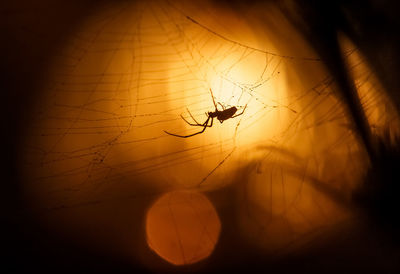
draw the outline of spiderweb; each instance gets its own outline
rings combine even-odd
[[[29,128],[25,156],[26,166],[32,176],[30,188],[46,197],[44,207],[50,209],[81,207],[115,200],[151,196],[176,188],[201,188],[212,190],[230,183],[245,181],[240,199],[246,205],[239,210],[244,222],[251,223],[244,230],[257,238],[266,231],[272,239],[277,232],[291,234],[290,241],[325,226],[332,225],[339,210],[322,191],[314,188],[321,182],[336,190],[351,190],[361,169],[352,159],[359,156],[360,150],[340,100],[333,95],[333,80],[324,70],[319,59],[285,54],[266,50],[264,40],[257,36],[242,37],[235,35],[235,31],[224,26],[203,23],[201,13],[192,15],[168,2],[139,2],[105,6],[88,18],[86,24],[72,36],[68,37],[49,71],[49,80],[38,103],[32,124]],[[243,115],[206,129],[204,133],[184,140],[164,134],[164,130],[183,135],[199,130],[186,124],[181,118],[191,119],[188,110],[201,124],[206,118],[205,112],[215,111],[209,89],[212,89],[215,100],[225,107],[236,106],[240,112],[246,106]],[[274,248],[282,246],[281,242],[272,244],[269,237],[266,241]],[[333,162],[338,166],[334,173],[329,167]],[[243,171],[241,175],[236,174],[236,170]],[[346,52],[349,57],[354,50]]]
[[[138,165],[128,162],[118,165],[107,166],[103,159],[111,157],[112,150],[126,149],[138,151],[157,141],[171,138],[163,133],[163,129],[170,129],[184,124],[178,114],[182,113],[187,117],[186,109],[190,109],[194,116],[204,120],[203,113],[212,110],[212,101],[209,93],[211,72],[219,77],[218,86],[214,93],[217,101],[227,106],[237,106],[241,108],[253,100],[257,102],[256,107],[245,121],[247,127],[254,125],[265,114],[283,107],[295,111],[276,102],[271,103],[267,97],[260,94],[257,90],[279,74],[278,69],[286,59],[293,59],[242,45],[217,35],[188,16],[183,16],[170,6],[158,10],[154,6],[140,7],[144,11],[131,14],[140,17],[133,22],[126,19],[126,10],[113,10],[103,18],[97,20],[93,30],[78,33],[72,39],[72,45],[67,47],[57,63],[57,71],[49,89],[52,95],[42,104],[38,121],[33,127],[42,140],[46,139],[46,148],[42,148],[42,166],[78,159],[81,165],[62,171],[59,176],[77,176],[82,175],[89,177],[95,173],[111,173],[118,169],[119,173],[135,175],[156,170],[167,165],[185,163],[190,157],[197,157],[201,153],[203,158],[216,147],[232,141],[226,138],[203,145],[189,148],[189,153],[182,151],[174,151],[169,154],[157,155],[158,164],[154,164],[152,157],[137,159]],[[253,82],[239,82],[233,78],[236,68],[258,58],[264,59]],[[77,147],[64,151],[60,148],[77,140]],[[224,85],[230,89],[228,95],[220,95]],[[235,56],[226,63],[227,56]],[[119,30],[115,30],[114,25],[118,25]],[[143,16],[147,20],[139,20]],[[85,137],[88,141],[83,145]],[[228,144],[230,150],[233,144]]]

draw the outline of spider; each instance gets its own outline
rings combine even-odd
[[[218,110],[217,105],[214,98],[212,90],[210,89],[211,96],[215,107],[215,111],[211,112],[206,112],[206,114],[207,118],[205,122],[201,124],[196,121],[196,120],[188,109],[187,110],[188,113],[195,123],[191,123],[185,119],[182,115],[180,115],[183,120],[188,124],[191,126],[197,126],[202,127],[204,128],[200,131],[192,134],[186,135],[179,135],[175,134],[165,131],[164,132],[170,135],[182,138],[186,138],[194,136],[203,133],[206,129],[208,127],[212,127],[214,118],[218,119],[221,123],[226,120],[232,118],[234,118],[243,114],[247,106],[247,104],[246,104],[241,113],[235,115],[238,109],[234,106],[227,108],[225,108],[222,104],[218,102],[218,103],[222,108],[224,110]],[[211,121],[209,125],[209,123],[210,119]]]

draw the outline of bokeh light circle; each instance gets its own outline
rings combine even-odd
[[[210,256],[218,240],[221,228],[220,220],[214,207],[204,194],[188,191],[174,191],[163,195],[151,206],[147,213],[146,224],[147,243],[152,250],[162,258],[172,264],[177,265],[186,265],[198,262]]]

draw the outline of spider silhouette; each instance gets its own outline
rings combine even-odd
[[[206,130],[207,127],[212,127],[214,118],[218,119],[221,123],[226,120],[232,118],[234,118],[243,114],[247,106],[247,104],[246,104],[241,113],[235,115],[236,111],[237,113],[238,108],[234,106],[227,108],[225,108],[222,104],[218,102],[218,103],[222,108],[224,110],[218,110],[217,104],[215,101],[212,90],[210,89],[211,96],[215,107],[215,111],[210,112],[206,112],[206,114],[207,118],[205,122],[201,124],[197,122],[197,121],[193,116],[189,110],[187,108],[187,111],[195,123],[191,123],[185,119],[182,115],[180,115],[183,120],[188,124],[191,126],[195,126],[202,127],[204,128],[200,131],[192,134],[186,135],[181,135],[175,134],[165,131],[164,132],[168,134],[176,137],[185,138],[191,137],[202,133]]]

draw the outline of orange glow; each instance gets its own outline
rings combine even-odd
[[[218,239],[221,228],[220,220],[211,202],[203,195],[199,193],[184,191],[178,191],[165,194],[156,201],[147,212],[146,223],[147,242],[152,250],[165,260],[175,265],[181,265],[192,264],[207,258],[213,251]]]
[[[250,10],[242,14],[206,1],[115,1],[91,13],[65,41],[48,67],[46,79],[33,111],[32,121],[26,126],[23,174],[26,178],[24,188],[36,210],[53,213],[40,215],[58,230],[61,223],[66,232],[102,243],[106,240],[127,257],[141,252],[131,247],[146,236],[137,231],[146,226],[148,246],[162,258],[175,265],[191,264],[210,256],[218,239],[221,225],[213,206],[201,192],[231,191],[228,209],[234,211],[234,238],[251,239],[251,243],[267,250],[278,250],[312,232],[338,223],[351,214],[330,194],[332,189],[348,196],[359,182],[367,165],[362,150],[348,125],[349,120],[340,101],[335,95],[333,82],[322,63],[276,7]],[[234,106],[240,111],[246,107],[243,115],[221,122],[217,121],[203,133],[186,139],[167,135],[164,131],[182,135],[193,133],[202,128],[188,125],[181,117],[202,123],[207,119],[206,112],[216,110],[209,90],[211,89],[219,108]],[[145,226],[140,219],[156,196],[166,192],[148,211]]]

